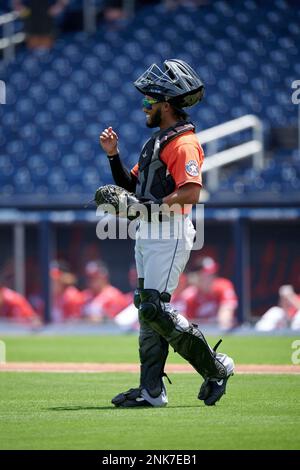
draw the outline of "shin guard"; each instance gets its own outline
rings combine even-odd
[[[221,379],[226,377],[227,373],[226,369],[222,363],[217,359],[216,354],[210,347],[198,327],[188,322],[188,320],[173,309],[168,304],[171,297],[168,293],[164,293],[160,294],[157,290],[151,289],[142,289],[140,292],[141,303],[139,307],[139,312],[140,318],[167,341],[172,346],[174,350],[190,363],[193,367],[204,379],[209,378]]]

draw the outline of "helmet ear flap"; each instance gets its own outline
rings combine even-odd
[[[179,97],[172,100],[176,106],[184,108],[185,107],[189,107],[193,106],[202,100],[205,90],[203,85],[199,90],[194,93],[187,94]]]

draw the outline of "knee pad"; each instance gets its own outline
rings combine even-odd
[[[147,322],[155,320],[157,316],[164,313],[164,303],[170,302],[171,296],[169,293],[165,292],[160,293],[160,292],[154,289],[139,289],[140,304],[139,305],[139,313],[142,319]]]
[[[142,320],[148,323],[153,321],[159,314],[161,309],[160,298],[160,294],[157,290],[153,289],[140,289],[140,297],[139,314]]]
[[[139,313],[140,319],[144,321],[155,331],[159,334],[164,337],[168,336],[174,328],[173,322],[169,314],[166,312],[165,305],[166,300],[170,301],[171,296],[166,292],[160,293],[159,291],[152,289],[143,289],[140,293],[141,300],[141,304],[139,308]]]

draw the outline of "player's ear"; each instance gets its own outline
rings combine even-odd
[[[172,107],[171,107],[170,103],[166,102],[163,102],[163,108],[165,112],[170,112],[172,111]]]

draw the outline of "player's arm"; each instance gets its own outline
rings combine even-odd
[[[41,321],[38,315],[32,307],[30,303],[26,300],[26,298],[19,294],[15,292],[11,295],[13,295],[13,310],[15,319],[19,321],[31,322],[33,325],[37,326],[41,325]]]
[[[217,316],[218,318],[219,325],[222,329],[227,330],[232,329],[235,324],[235,307],[229,304],[223,303],[219,308]]]
[[[174,204],[178,204],[182,206],[192,204],[197,204],[199,201],[202,184],[201,173],[201,167],[203,159],[202,149],[192,144],[187,144],[172,148],[172,145],[166,147],[163,153],[168,169],[176,184],[176,188],[174,192],[164,198],[162,202],[171,206]]]
[[[196,204],[199,202],[201,187],[198,183],[189,182],[185,184],[179,188],[169,195],[163,198],[163,203],[164,203],[170,206],[174,204],[178,204],[182,206],[186,204]]]
[[[113,130],[111,126],[102,132],[99,139],[100,145],[107,155],[109,160],[113,178],[116,184],[117,185],[131,192],[135,191],[137,179],[135,175],[127,170],[122,163],[119,155],[118,142],[118,138],[117,134]]]
[[[228,280],[222,279],[224,280],[219,280],[217,292],[220,301],[220,305],[218,311],[218,322],[220,327],[225,330],[228,330],[234,327],[235,323],[236,323],[235,312],[238,305],[238,300],[232,283]]]

